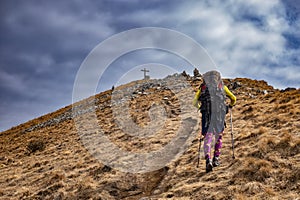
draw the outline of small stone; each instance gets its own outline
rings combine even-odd
[[[153,194],[156,195],[160,194],[162,192],[158,189],[157,189],[153,191]]]

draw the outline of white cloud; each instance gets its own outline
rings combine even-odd
[[[254,78],[259,77],[261,73],[270,75],[268,78],[272,81],[272,75],[277,76],[273,69],[272,64],[277,66],[281,64],[287,64],[285,55],[287,51],[286,46],[286,40],[283,35],[286,30],[290,29],[288,22],[285,18],[285,14],[284,7],[280,1],[257,1],[259,0],[241,1],[230,1],[208,4],[201,2],[194,4],[186,4],[178,9],[180,14],[187,13],[183,19],[184,23],[181,23],[180,30],[186,33],[192,33],[195,38],[207,48],[208,52],[212,57],[225,75],[230,76],[240,76],[242,70],[244,74]],[[261,20],[260,25],[254,20],[243,18],[244,12],[247,12],[257,18],[257,20]],[[281,78],[296,80],[290,74]],[[295,71],[294,67],[288,71]],[[259,70],[248,70],[250,68]],[[288,66],[283,66],[284,69]]]
[[[180,2],[167,11],[162,9],[145,9],[125,15],[124,20],[127,20],[153,26],[161,26],[173,28],[190,36],[204,46],[217,64],[223,75],[232,77],[245,76],[260,79],[266,77],[271,84],[276,82],[274,77],[278,77],[278,66],[282,66],[282,69],[289,68],[289,73],[285,76],[281,76],[282,79],[299,82],[292,74],[297,74],[297,69],[292,62],[291,55],[295,56],[295,50],[293,54],[287,47],[287,40],[284,36],[284,32],[291,31],[296,32],[295,26],[291,27],[287,18],[285,8],[280,0],[265,0],[267,1],[253,0],[246,1],[242,0],[231,0],[229,1],[190,1]]]
[[[296,81],[300,80],[300,73],[296,73],[294,72],[299,71],[299,67],[293,66],[289,66],[285,67],[281,67],[276,69],[269,73],[273,73],[278,77],[292,81]]]

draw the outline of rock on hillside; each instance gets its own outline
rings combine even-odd
[[[201,82],[201,78],[190,77],[185,74],[186,82],[177,80],[180,75],[173,75],[160,80],[136,81],[99,94],[82,101],[0,133],[0,199],[193,199],[299,199],[300,187],[300,89],[278,91],[265,82],[242,78],[223,80],[237,97],[238,102],[233,111],[233,130],[235,138],[235,153],[236,159],[232,159],[230,128],[226,128],[223,143],[221,163],[212,173],[205,174],[203,155],[200,163],[200,167],[196,169],[197,161],[199,122],[199,113],[188,106],[195,94],[190,88],[196,89]],[[97,138],[100,133],[96,126],[101,127],[102,134],[125,152],[130,152],[134,155],[158,151],[171,143],[181,147],[174,150],[182,151],[180,155],[163,166],[156,168],[161,163],[150,162],[140,163],[127,171],[122,170],[121,164],[135,160],[128,155],[121,156],[108,151],[104,154],[110,162],[99,162],[97,149],[103,144]],[[131,173],[130,171],[142,169],[151,169],[143,173]],[[87,149],[87,143],[95,145]],[[125,113],[126,118],[117,117]],[[227,115],[227,126],[231,124]],[[79,134],[78,129],[82,130]]]

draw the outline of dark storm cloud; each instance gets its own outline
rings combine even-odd
[[[105,18],[105,15],[93,16],[93,12],[94,7],[86,5],[86,11],[80,9],[81,5],[76,6],[65,3],[46,1],[1,1],[1,36],[0,57],[1,61],[0,76],[1,102],[0,100],[1,112],[1,130],[15,124],[48,112],[54,108],[58,108],[71,102],[72,85],[76,74],[76,70],[82,61],[92,48],[102,39],[112,34],[111,29],[101,22],[100,18]],[[7,123],[3,116],[9,117],[11,123]]]
[[[1,14],[0,25],[1,29],[0,38],[0,82],[1,96],[0,103],[1,109],[0,130],[6,129],[10,126],[48,112],[60,107],[71,103],[72,89],[76,73],[81,63],[91,50],[101,41],[115,33],[115,29],[121,31],[116,20],[125,8],[126,12],[130,11],[132,7],[130,4],[110,1],[77,1],[73,2],[63,1],[17,1],[1,1]],[[123,30],[128,30],[125,26]],[[5,116],[10,119],[3,118]]]

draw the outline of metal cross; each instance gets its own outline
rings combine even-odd
[[[144,79],[149,79],[150,77],[146,75],[147,74],[145,73],[150,71],[145,68],[142,70],[140,70],[144,72]]]

